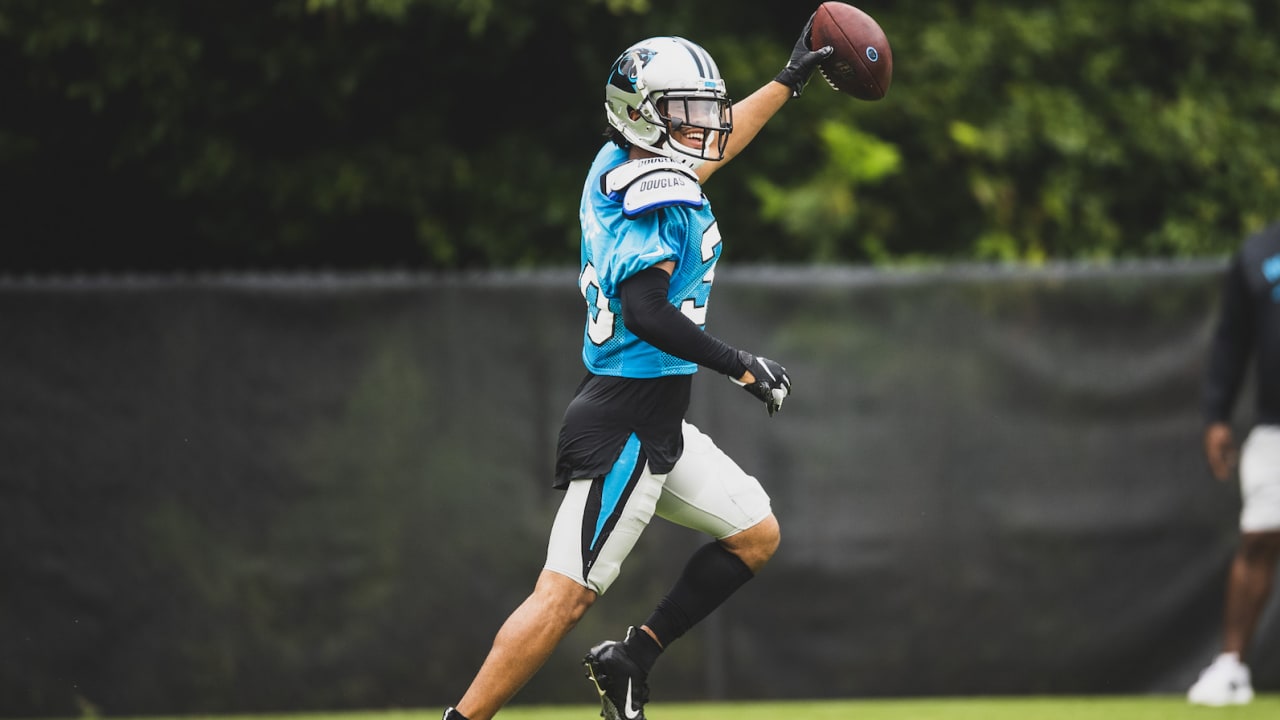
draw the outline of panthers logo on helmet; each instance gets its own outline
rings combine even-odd
[[[634,48],[624,53],[615,63],[608,83],[625,91],[635,91],[635,84],[639,71],[656,54],[651,48]]]

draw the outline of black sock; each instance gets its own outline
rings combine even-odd
[[[623,642],[623,646],[627,654],[647,675],[663,650],[662,646],[657,643],[649,634],[640,628],[632,628]]]
[[[454,707],[449,707],[444,711],[442,720],[470,720],[467,718]]]
[[[645,624],[652,630],[663,648],[667,647],[724,602],[739,588],[754,576],[749,567],[737,556],[723,547],[719,542],[711,542],[698,549],[689,560],[677,582],[660,602]]]

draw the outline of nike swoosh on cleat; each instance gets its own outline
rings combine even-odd
[[[633,709],[632,692],[632,682],[629,677],[624,711],[625,715],[628,720],[634,720],[639,717],[640,717],[642,710],[638,708]]]

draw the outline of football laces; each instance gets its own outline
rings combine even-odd
[[[839,91],[839,89],[836,85],[823,67],[819,65],[819,71],[824,79],[833,90]]]

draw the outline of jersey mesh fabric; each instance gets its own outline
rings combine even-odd
[[[696,364],[660,351],[632,334],[623,322],[617,286],[636,273],[665,260],[674,260],[676,264],[670,283],[669,300],[701,327],[705,326],[706,307],[721,249],[715,218],[705,197],[701,208],[674,206],[659,208],[630,220],[623,216],[621,197],[606,195],[601,188],[601,175],[627,160],[626,153],[609,142],[598,153],[584,186],[579,212],[583,230],[579,287],[588,306],[582,356],[587,369],[598,375],[637,378],[649,378],[692,374],[698,369]]]

